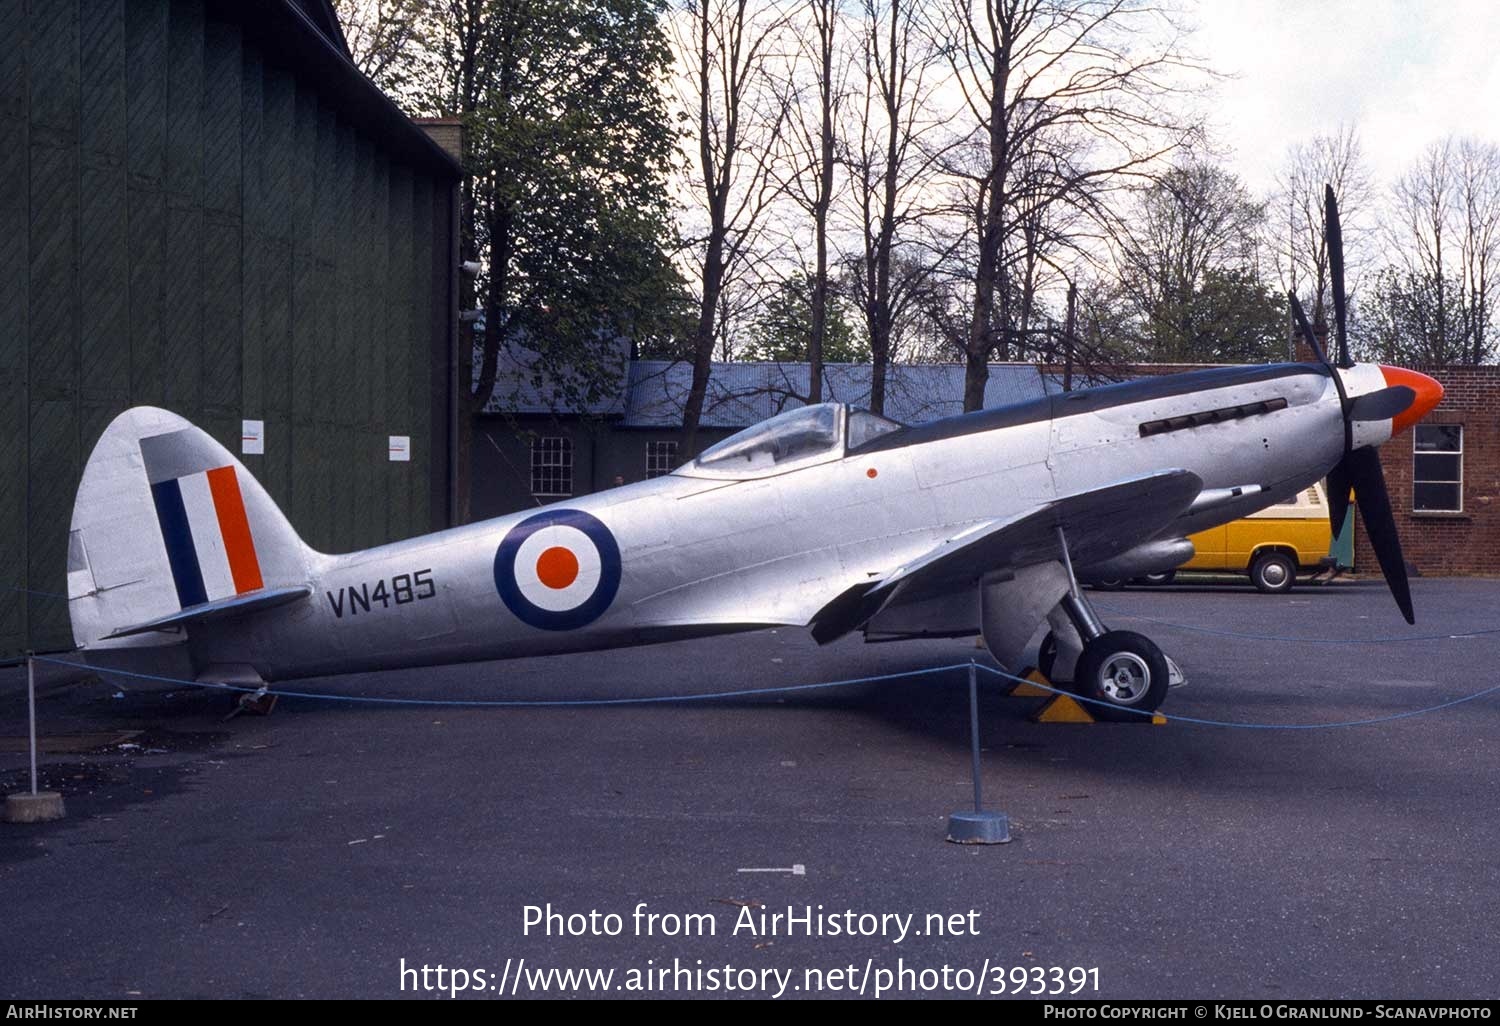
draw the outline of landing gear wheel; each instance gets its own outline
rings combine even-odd
[[[1266,552],[1256,556],[1249,569],[1249,577],[1257,589],[1264,593],[1277,594],[1289,592],[1295,583],[1296,565],[1288,556],[1278,552]]]
[[[1124,630],[1108,632],[1086,643],[1075,672],[1075,690],[1083,696],[1095,700],[1087,705],[1088,711],[1097,719],[1119,722],[1142,721],[1159,707],[1167,694],[1170,673],[1165,656],[1156,644],[1141,634]]]
[[[1175,578],[1175,569],[1158,573],[1146,574],[1143,579],[1147,583],[1154,586],[1163,586],[1172,583]]]
[[[1049,630],[1039,645],[1037,660],[1038,664],[1037,668],[1042,674],[1055,684],[1052,674],[1058,654],[1058,645],[1055,632]]]
[[[1090,582],[1092,587],[1096,590],[1103,591],[1116,591],[1123,590],[1127,583],[1125,579],[1104,579]]]

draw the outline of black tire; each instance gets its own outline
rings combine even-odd
[[[1142,578],[1146,583],[1155,586],[1164,586],[1172,583],[1175,578],[1176,573],[1175,568],[1164,572],[1148,574]]]
[[[1269,594],[1281,594],[1291,591],[1295,583],[1297,566],[1294,561],[1283,553],[1274,551],[1258,553],[1253,560],[1249,569],[1249,576],[1251,581],[1259,591]]]
[[[1101,591],[1118,591],[1124,589],[1127,582],[1123,579],[1104,579],[1090,582],[1092,588]]]
[[[1055,632],[1049,630],[1039,645],[1037,660],[1037,668],[1042,674],[1055,684],[1052,673],[1058,653],[1058,646]]]
[[[1140,722],[1161,706],[1168,692],[1169,670],[1165,656],[1157,645],[1144,635],[1129,631],[1110,631],[1085,644],[1075,675],[1075,690],[1092,701],[1085,706],[1096,719],[1119,722]]]

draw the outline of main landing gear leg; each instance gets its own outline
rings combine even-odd
[[[1077,631],[1084,644],[1073,674],[1074,692],[1090,701],[1088,711],[1097,719],[1120,721],[1148,720],[1165,698],[1174,668],[1159,647],[1147,637],[1133,631],[1108,630],[1080,589],[1072,565],[1064,529],[1059,525],[1057,532],[1062,564],[1068,576],[1069,590],[1058,606]]]

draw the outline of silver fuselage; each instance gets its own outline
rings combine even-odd
[[[590,650],[782,624],[806,625],[820,608],[854,585],[877,579],[972,525],[1024,512],[1055,499],[1163,468],[1182,468],[1200,476],[1206,489],[1258,484],[1265,490],[1174,522],[1170,534],[1183,537],[1283,500],[1324,476],[1340,457],[1344,441],[1339,401],[1328,374],[1314,364],[1198,371],[1174,385],[1139,384],[1069,393],[1012,409],[986,411],[889,435],[873,447],[847,452],[845,445],[787,466],[748,475],[712,474],[687,466],[671,475],[554,504],[597,517],[619,543],[619,588],[605,611],[577,629],[543,629],[521,622],[497,592],[496,556],[503,539],[537,508],[352,554],[314,557],[311,600],[234,623],[195,626],[188,642],[194,667],[247,664],[269,679]],[[1284,409],[1143,436],[1142,423],[1277,399]],[[425,583],[424,600],[380,604],[349,597],[416,574]],[[1377,386],[1363,365],[1343,372],[1352,394]]]

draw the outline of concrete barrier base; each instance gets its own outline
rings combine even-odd
[[[5,800],[4,817],[6,821],[13,823],[31,823],[55,821],[65,817],[65,808],[61,793],[50,791],[42,791],[36,794],[27,792],[8,795]]]

